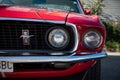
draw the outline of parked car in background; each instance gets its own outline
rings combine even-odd
[[[64,78],[63,80],[67,79],[68,80],[74,80],[72,79],[78,80],[82,79],[89,80],[100,80],[100,59],[106,56],[106,52],[103,51],[103,47],[105,42],[106,36],[106,31],[104,26],[96,15],[93,16],[87,15],[91,12],[88,10],[84,10],[81,4],[80,0],[0,0],[0,73],[1,71],[0,76],[2,78],[49,78],[56,79],[60,79]]]

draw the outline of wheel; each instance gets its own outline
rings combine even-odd
[[[85,75],[83,80],[101,80],[101,62],[102,61],[98,60],[95,65],[91,67],[87,72],[86,70],[86,75]]]

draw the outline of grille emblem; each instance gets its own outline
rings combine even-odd
[[[30,37],[33,37],[35,35],[29,35],[29,30],[22,30],[22,36],[21,34],[20,38],[23,38],[23,45],[30,45]]]

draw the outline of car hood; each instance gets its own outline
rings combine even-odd
[[[99,19],[99,17],[95,15],[90,16],[82,14],[74,13],[70,13],[67,18],[67,22],[68,22],[80,25],[93,26],[101,26]]]
[[[25,18],[30,19],[28,18],[33,19],[48,20],[52,20],[65,21],[66,19],[67,14],[69,13],[61,10],[47,9],[32,8],[23,6],[7,6],[3,5],[5,6],[0,6],[0,17],[4,17],[15,18],[23,18],[27,19]]]
[[[99,24],[95,22],[98,22],[98,17],[94,16],[90,17],[92,16],[87,16],[83,14],[74,13],[70,12],[70,13],[66,11],[51,9],[47,9],[33,8],[22,6],[16,6],[2,5],[4,6],[0,6],[0,17],[14,18],[31,19],[46,20],[61,21],[66,22],[66,21],[71,23],[80,24],[95,25],[95,24],[97,25]]]

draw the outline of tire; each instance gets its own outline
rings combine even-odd
[[[101,80],[101,61],[99,59],[94,66],[89,69],[86,73],[86,75],[84,79],[82,80]]]

